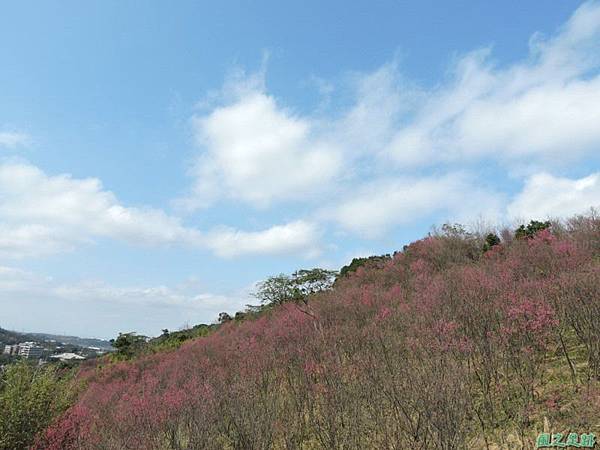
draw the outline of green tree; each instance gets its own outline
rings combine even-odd
[[[355,271],[360,267],[364,266],[368,264],[374,264],[388,260],[392,257],[388,254],[385,255],[353,258],[350,264],[342,267],[339,272],[339,277],[343,277]]]
[[[291,276],[284,274],[281,274],[269,277],[265,280],[258,283],[256,292],[252,294],[255,297],[260,300],[261,304],[266,305],[277,305],[294,299],[296,294]]]
[[[519,239],[526,238],[532,238],[540,231],[547,229],[552,225],[550,221],[541,222],[541,221],[532,220],[527,226],[521,224],[515,231],[515,238]]]
[[[120,333],[116,339],[111,339],[110,341],[113,347],[117,349],[114,355],[117,359],[130,359],[141,352],[146,344],[148,339],[146,336],[138,335],[133,332],[128,333]]]
[[[295,272],[291,275],[281,274],[272,276],[257,284],[257,289],[253,296],[260,300],[261,304],[267,306],[278,305],[288,301],[305,301],[307,297],[313,294],[330,289],[333,285],[338,272],[319,268],[302,269]]]
[[[228,322],[232,320],[232,317],[226,312],[220,312],[218,318],[218,323],[221,324]]]
[[[500,238],[494,233],[489,233],[486,237],[483,246],[483,252],[485,252],[489,251],[492,247],[500,244],[501,242]]]
[[[301,299],[305,298],[310,295],[326,290],[331,289],[337,275],[336,271],[317,268],[312,269],[302,269],[297,271],[292,274],[292,281],[294,288]]]
[[[11,450],[28,448],[32,444],[37,433],[45,429],[53,419],[65,410],[74,399],[73,387],[70,382],[71,378],[70,372],[60,373],[56,366],[50,365],[38,367],[24,361],[7,366],[0,377],[0,450]]]

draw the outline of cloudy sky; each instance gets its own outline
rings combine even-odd
[[[24,331],[64,333],[108,338],[123,330],[155,335],[162,329],[213,321],[220,311],[236,312],[249,302],[253,283],[269,275],[312,266],[339,268],[355,256],[388,253],[425,234],[432,225],[447,222],[512,224],[524,219],[566,216],[600,206],[600,2],[445,1],[213,2],[71,1],[55,2],[4,2],[0,4],[0,327]]]

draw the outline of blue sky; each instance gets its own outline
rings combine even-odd
[[[314,266],[338,268],[356,256],[393,252],[442,222],[513,224],[523,219],[568,216],[600,205],[600,2],[557,2],[393,1],[385,2],[228,2],[66,1],[58,3],[23,1],[0,3],[0,326],[10,329],[110,337],[123,330],[157,335],[162,329],[213,321],[220,310],[234,312],[249,302],[253,283],[269,275]]]

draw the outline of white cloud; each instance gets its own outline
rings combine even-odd
[[[192,125],[197,144],[201,151],[191,172],[194,182],[190,195],[178,201],[179,205],[191,210],[209,206],[218,199],[225,198],[245,202],[261,209],[280,201],[320,199],[322,194],[329,194],[341,181],[356,174],[356,159],[377,152],[391,137],[393,120],[406,110],[415,92],[400,93],[400,80],[396,63],[390,63],[369,74],[352,76],[353,100],[351,106],[336,117],[322,117],[318,107],[313,114],[301,115],[282,107],[276,98],[266,92],[264,71],[251,77],[239,72],[237,77],[227,80],[221,94],[226,100],[225,104],[216,107],[208,113],[195,115],[192,119]],[[318,86],[326,98],[333,89],[328,83],[325,88]]]
[[[0,223],[0,257],[21,258],[43,256],[65,251],[73,250],[75,246],[82,239],[66,233],[59,233],[59,231],[45,225],[37,224],[13,224]]]
[[[341,156],[337,147],[333,143],[315,136],[315,124],[309,120],[279,106],[274,98],[258,89],[237,89],[241,91],[231,103],[216,108],[209,115],[196,115],[192,122],[198,145],[204,150],[193,171],[196,180],[191,195],[182,203],[190,209],[208,206],[221,196],[244,201],[263,208],[273,202],[285,199],[302,199],[320,191],[338,175],[341,169]]]
[[[95,335],[110,338],[123,331],[135,331],[155,336],[164,328],[176,329],[185,324],[209,323],[215,320],[219,312],[225,311],[232,313],[243,309],[248,300],[247,288],[227,295],[220,295],[204,292],[198,284],[169,286],[113,286],[101,281],[84,281],[72,283],[65,283],[27,271],[0,265],[0,306],[3,312],[1,326],[16,329],[62,333],[64,325],[68,323],[70,332],[85,336]],[[36,314],[21,314],[23,310],[36,311]]]
[[[457,165],[464,170],[490,161],[513,174],[533,173],[578,161],[597,154],[600,141],[600,2],[590,2],[582,5],[551,38],[535,34],[531,39],[529,54],[519,61],[501,66],[493,62],[491,48],[480,49],[457,59],[446,79],[433,88],[425,89],[417,87],[402,76],[395,60],[370,73],[351,76],[352,102],[338,101],[325,112],[317,108],[313,113],[297,114],[281,106],[282,102],[265,92],[264,68],[258,75],[247,77],[243,74],[227,82],[219,97],[226,102],[194,117],[192,121],[196,140],[202,151],[193,170],[194,185],[184,203],[190,209],[209,206],[218,200],[231,199],[260,207],[287,200],[308,200],[308,204],[325,203],[334,212],[328,215],[346,228],[365,234],[377,234],[396,224],[409,222],[435,212],[461,216],[464,209],[461,201],[452,201],[470,193],[487,191],[476,187],[483,184],[472,177],[466,189],[453,181]],[[364,194],[346,201],[356,190]],[[416,192],[410,199],[398,192]],[[415,166],[424,167],[419,175],[414,175]],[[449,182],[449,199],[442,194]],[[334,90],[328,83],[326,97]],[[370,212],[358,214],[361,207]]]
[[[0,257],[23,257],[43,255],[72,249],[84,242],[88,242],[97,237],[107,237],[138,245],[180,245],[211,249],[218,255],[234,256],[241,254],[276,254],[300,252],[305,254],[315,248],[314,229],[301,222],[275,226],[259,232],[246,232],[227,229],[208,233],[203,233],[196,229],[184,226],[179,218],[168,215],[161,210],[153,208],[124,207],[111,192],[103,189],[101,182],[96,178],[76,179],[68,175],[49,176],[34,166],[24,163],[0,163]]]
[[[375,154],[383,148],[391,137],[395,126],[402,113],[408,111],[412,103],[414,103],[418,94],[402,82],[398,68],[398,63],[394,62],[384,65],[371,73],[356,75],[353,79],[354,98],[352,104],[339,120],[329,124],[335,141],[343,143],[345,156],[359,156],[363,154]]]
[[[474,176],[454,173],[455,163],[474,164],[492,158],[514,169],[515,165],[533,163],[537,170],[595,155],[600,145],[600,3],[585,3],[552,38],[532,37],[528,58],[503,67],[493,64],[490,49],[478,50],[458,59],[448,79],[431,90],[419,90],[403,79],[396,62],[388,63],[371,73],[353,77],[353,101],[326,117],[320,113],[299,114],[265,91],[264,70],[252,76],[239,74],[226,82],[222,91],[201,107],[206,110],[190,120],[200,152],[192,171],[194,179],[190,194],[179,202],[191,210],[225,199],[241,201],[262,209],[277,202],[301,200],[325,205],[316,217],[367,237],[380,235],[396,225],[410,223],[436,214],[454,218],[495,215],[501,198]],[[125,206],[95,178],[76,179],[66,175],[48,176],[31,164],[0,164],[0,255],[29,256],[70,249],[101,236],[141,245],[186,245],[210,250],[222,258],[251,254],[317,254],[320,231],[313,221],[298,220],[251,232],[224,227],[201,232],[159,209]],[[6,145],[15,145],[21,138],[3,132]],[[435,173],[427,168],[418,174],[411,172],[414,165],[435,166]],[[517,211],[524,200],[517,198],[508,211]],[[526,190],[536,183],[528,180]]]
[[[228,258],[248,254],[277,254],[293,252],[309,257],[313,257],[319,255],[319,244],[320,234],[314,224],[303,221],[296,221],[284,225],[274,226],[266,230],[257,232],[247,232],[224,228],[210,233],[207,237],[207,245],[214,250],[217,255]]]
[[[131,243],[156,245],[178,243],[193,243],[200,238],[198,231],[183,227],[179,220],[159,210],[148,208],[129,208],[122,206],[112,192],[104,190],[99,180],[94,178],[76,179],[68,175],[48,176],[36,167],[26,163],[5,163],[0,165],[0,227],[9,233],[0,241],[0,252],[12,254],[50,253],[62,248],[68,249],[95,236],[115,238]]]
[[[495,217],[499,210],[501,196],[477,186],[465,174],[449,174],[439,177],[388,179],[371,183],[363,186],[355,192],[348,199],[332,210],[322,212],[322,216],[333,220],[346,229],[367,237],[376,237],[395,225],[408,224],[436,213],[446,214],[451,220],[465,220],[480,217]]]
[[[595,152],[600,144],[600,77],[598,73],[600,66],[600,3],[587,3],[578,9],[556,36],[547,40],[537,35],[532,38],[529,59],[503,68],[496,67],[490,59],[490,50],[484,50],[472,53],[459,60],[450,79],[437,88],[424,93],[423,100],[415,107],[410,120],[398,124],[397,132],[384,151],[403,166],[435,164],[457,161],[472,161],[482,157],[491,157],[505,162],[534,157],[542,164],[551,164],[555,161],[575,160],[587,154]]]
[[[556,177],[546,173],[541,173],[532,176],[526,180],[524,188],[508,206],[508,213],[510,217],[517,218],[527,217],[541,219],[549,217],[562,218],[586,211],[593,207],[598,208],[600,204],[600,173],[594,173],[586,177],[575,179]]]
[[[598,156],[600,140],[600,2],[590,2],[581,6],[555,36],[548,39],[535,34],[530,43],[530,53],[527,59],[504,67],[497,66],[491,59],[492,49],[478,50],[458,59],[448,79],[432,89],[422,90],[403,82],[395,65],[386,65],[372,74],[363,76],[365,89],[357,91],[356,105],[336,124],[338,136],[351,136],[344,141],[345,154],[352,154],[350,148],[368,148],[366,161],[360,163],[378,168],[346,191],[345,200],[321,215],[334,220],[345,229],[367,236],[379,236],[395,225],[409,223],[435,214],[466,220],[477,217],[496,218],[506,208],[501,205],[503,197],[484,187],[489,181],[452,173],[456,164],[466,167],[494,159],[515,174],[521,172],[524,165],[536,170],[577,162],[589,156]],[[556,193],[547,177],[541,176],[528,181],[526,191],[535,191],[535,201],[523,208],[525,201],[522,197],[509,207],[510,213],[516,211],[529,217],[532,211],[575,212],[598,203],[597,191],[590,187],[590,179],[574,181],[553,179],[564,190]],[[415,166],[432,167],[443,176],[432,175],[431,169],[424,169],[419,176],[407,175]],[[370,148],[360,141],[360,135],[368,136],[367,141],[375,144]],[[552,194],[544,196],[544,189],[534,189],[538,184],[547,187]],[[396,161],[395,170],[386,162]]]
[[[21,146],[25,145],[30,142],[30,138],[27,134],[19,132],[4,131],[0,131],[0,147],[4,147],[12,149]]]

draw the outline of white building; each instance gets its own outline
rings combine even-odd
[[[5,345],[4,349],[3,354],[8,355],[17,355],[18,353],[19,348],[18,344],[16,345]]]
[[[74,353],[61,353],[63,354],[51,355],[50,358],[57,359],[64,362],[64,361],[83,360],[86,358],[82,356]]]
[[[44,348],[38,345],[34,342],[26,342],[18,344],[18,355],[30,359],[41,358]]]

